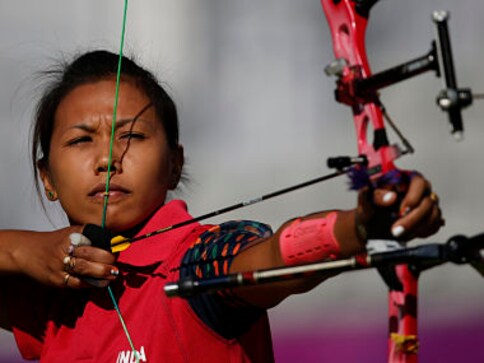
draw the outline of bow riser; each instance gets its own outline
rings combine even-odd
[[[385,130],[383,114],[378,104],[377,93],[362,95],[357,94],[355,86],[359,80],[371,76],[371,71],[365,50],[366,46],[365,39],[368,18],[357,13],[355,1],[345,1],[335,2],[331,0],[320,0],[326,15],[332,35],[334,53],[341,68],[337,71],[339,75],[337,82],[336,98],[340,102],[350,105],[353,109],[354,121],[358,143],[358,154],[367,156],[369,170],[378,169],[378,173],[373,173],[374,179],[385,173],[395,169],[394,161],[399,155],[398,149],[389,145]],[[373,132],[373,142],[369,142],[368,137],[371,128]]]

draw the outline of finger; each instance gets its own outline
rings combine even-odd
[[[63,260],[64,267],[64,271],[65,271],[69,273],[73,271],[75,267],[76,262],[76,258],[70,254],[66,256],[65,256]]]
[[[430,218],[434,210],[434,208],[439,209],[429,197],[425,197],[421,202],[418,207],[419,208],[412,209],[404,216],[396,221],[392,226],[391,231],[393,236],[397,238],[401,238],[407,235],[413,234],[413,233],[423,221],[428,221]]]
[[[118,276],[119,273],[117,267],[112,265],[107,265],[96,262],[93,262],[81,259],[74,256],[66,256],[63,261],[64,265],[64,271],[80,275],[88,275],[92,273],[101,273],[103,278],[108,278],[113,279],[112,276]]]
[[[114,280],[119,275],[119,271],[117,267],[113,265],[96,262],[89,261],[81,258],[71,257],[69,264],[70,268],[67,273],[73,274],[81,278],[92,278],[99,279]]]
[[[92,244],[90,240],[87,237],[80,233],[71,233],[69,236],[70,241],[71,245],[75,247],[84,246],[89,246]]]
[[[81,258],[87,260],[101,263],[106,264],[112,264],[116,261],[116,256],[109,252],[99,248],[88,246],[81,246],[83,247],[78,247],[73,251],[71,255],[75,257]]]
[[[422,220],[419,224],[415,226],[413,234],[417,237],[425,238],[436,233],[441,227],[445,225],[445,221],[442,217],[441,209],[435,205],[430,216],[426,220]]]
[[[388,190],[382,189],[375,189],[373,193],[373,201],[375,205],[382,207],[387,207],[392,205],[396,202],[398,198],[398,194],[396,192]]]
[[[78,289],[90,287],[90,285],[83,281],[79,278],[69,273],[65,273],[61,276],[60,280],[60,284],[58,284],[64,288],[73,289]]]
[[[414,209],[418,207],[421,202],[426,196],[430,194],[431,190],[431,183],[421,176],[417,174],[411,180],[407,192],[403,198],[400,206],[401,210],[401,215],[404,215]]]
[[[93,286],[103,288],[108,286],[110,282],[109,280],[97,279],[87,279],[89,278],[83,279],[76,276],[67,273],[62,276],[62,285],[64,288],[75,289],[90,288]]]
[[[65,252],[70,256],[72,256],[74,251],[77,247],[84,246],[89,246],[91,245],[91,241],[86,237],[80,233],[75,232],[68,235],[70,236],[68,236],[70,243]]]
[[[108,286],[111,281],[110,280],[100,279],[88,278],[85,278],[81,279],[81,281],[89,286],[93,286],[99,288],[104,288]]]

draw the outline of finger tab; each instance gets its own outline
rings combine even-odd
[[[87,237],[91,242],[92,240],[92,245],[95,247],[101,248],[107,251],[111,251],[111,241],[112,235],[110,231],[105,228],[92,224],[87,224],[84,228],[82,234]]]

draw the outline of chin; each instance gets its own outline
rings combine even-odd
[[[110,230],[112,233],[121,234],[126,237],[134,236],[141,227],[145,224],[146,220],[141,218],[127,218],[125,213],[122,218],[116,218],[112,217],[112,218],[108,215],[106,224],[106,228]]]

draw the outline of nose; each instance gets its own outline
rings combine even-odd
[[[102,152],[96,161],[94,169],[96,175],[109,172],[113,175],[118,174],[122,172],[122,166],[118,151],[116,147],[113,147],[112,153],[108,150]],[[111,166],[108,165],[111,164]],[[111,158],[110,156],[111,153]]]

